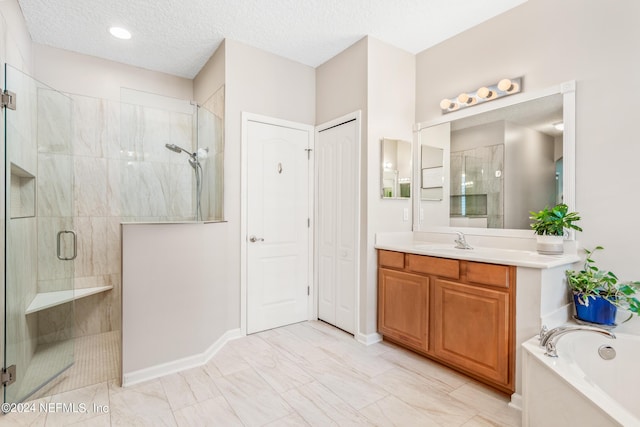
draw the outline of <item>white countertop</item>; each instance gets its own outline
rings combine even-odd
[[[453,240],[449,243],[422,241],[413,239],[410,233],[398,233],[395,237],[393,233],[385,233],[381,236],[377,236],[375,248],[380,249],[414,254],[481,262],[495,264],[499,264],[544,269],[567,265],[580,261],[580,257],[575,254],[549,255],[542,255],[535,251],[476,246],[468,250],[455,248]]]

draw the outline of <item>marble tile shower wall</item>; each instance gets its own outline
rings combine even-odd
[[[72,94],[73,104],[73,116],[72,135],[73,153],[66,161],[72,162],[74,178],[73,195],[56,195],[48,205],[53,206],[58,197],[73,197],[74,227],[78,236],[78,254],[75,264],[75,288],[113,285],[112,290],[75,301],[75,335],[82,336],[121,329],[121,285],[120,280],[121,258],[121,242],[120,225],[121,221],[169,221],[193,219],[193,172],[185,156],[166,150],[165,143],[177,144],[189,150],[193,149],[193,119],[190,115]],[[42,334],[48,328],[58,328],[65,319],[63,306],[43,312],[38,318]],[[51,277],[40,277],[39,288],[53,290],[57,272],[48,265],[40,265],[40,271],[51,271]],[[44,174],[54,174],[57,168],[48,167],[48,158],[41,156]],[[56,241],[44,235],[40,247],[47,251],[56,250],[46,245]],[[43,115],[55,115],[55,111],[42,111]],[[52,181],[59,179],[54,176],[46,176]]]

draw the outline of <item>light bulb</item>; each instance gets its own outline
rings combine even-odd
[[[463,92],[459,95],[458,96],[458,102],[460,102],[462,104],[468,104],[473,101],[472,100],[468,93]]]
[[[486,87],[482,87],[478,89],[477,93],[478,97],[485,99],[488,99],[494,96],[494,92],[490,90]]]
[[[450,99],[444,98],[440,103],[440,105],[441,109],[446,110],[451,109],[455,107],[455,105]]]
[[[512,88],[512,84],[510,79],[501,79],[497,86],[500,90],[505,92]]]
[[[475,96],[469,96],[469,94],[465,92],[462,92],[458,97],[458,102],[459,102],[461,106],[467,106],[476,104],[478,101]]]
[[[497,84],[498,89],[504,92],[511,93],[518,90],[518,86],[517,83],[513,82],[509,79],[503,79]]]

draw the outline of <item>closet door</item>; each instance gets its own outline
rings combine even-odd
[[[359,121],[355,118],[342,123],[318,131],[316,140],[317,184],[317,238],[318,260],[317,278],[318,288],[318,318],[353,334],[356,329],[356,299],[359,223],[358,194],[359,160]]]

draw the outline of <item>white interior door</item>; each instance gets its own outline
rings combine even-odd
[[[308,319],[310,276],[310,203],[309,196],[310,164],[308,150],[312,140],[312,128],[300,129],[249,120],[246,127],[247,137],[247,272],[247,334],[302,321]]]
[[[317,196],[317,235],[318,261],[317,272],[318,294],[318,318],[351,333],[355,333],[357,272],[359,212],[358,208],[359,146],[359,122],[355,119],[317,132],[316,145],[316,160],[318,175],[316,186]]]

